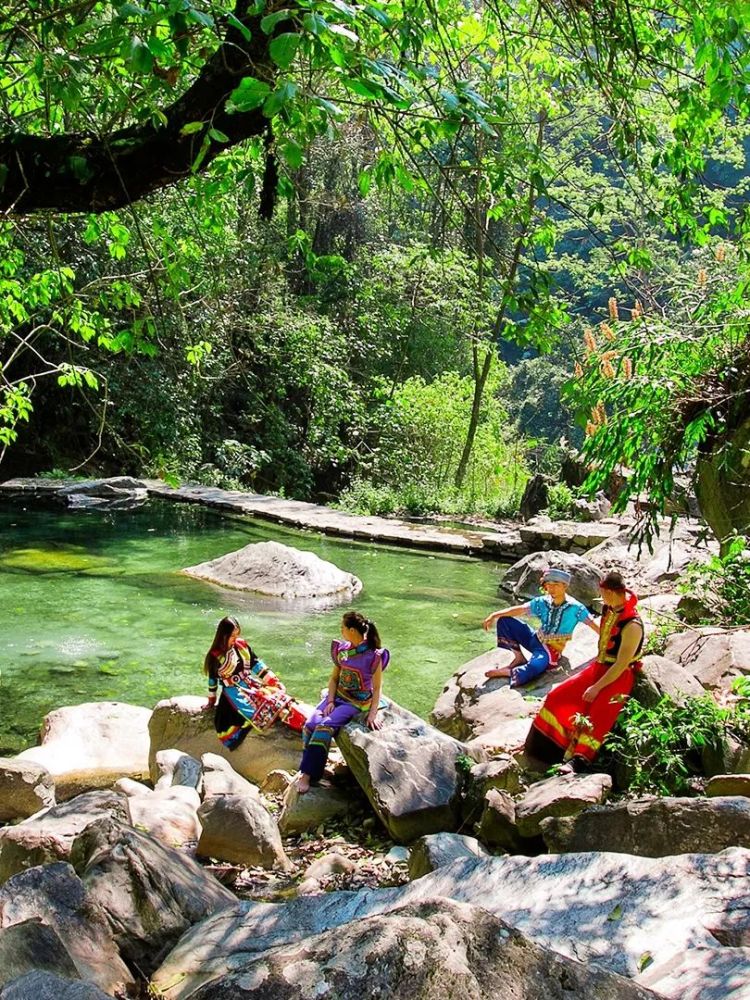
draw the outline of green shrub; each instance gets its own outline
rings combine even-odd
[[[688,699],[680,706],[665,695],[654,707],[646,707],[633,698],[626,703],[604,745],[601,762],[610,769],[627,775],[629,789],[635,792],[654,792],[667,795],[684,793],[690,789],[690,778],[701,773],[704,748],[721,753],[729,734],[744,742],[750,741],[750,689],[743,695],[740,685],[735,688],[736,702],[726,707],[718,705],[710,695]]]
[[[678,588],[682,593],[691,595],[695,600],[696,607],[703,608],[703,613],[698,615],[697,624],[731,626],[750,623],[750,553],[747,539],[742,535],[734,539],[723,557],[714,556],[708,563],[690,567]]]
[[[546,510],[547,515],[554,520],[562,520],[571,517],[574,512],[574,496],[572,491],[565,483],[558,483],[549,487],[548,494],[548,504]]]

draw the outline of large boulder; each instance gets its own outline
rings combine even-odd
[[[279,828],[283,836],[292,836],[315,830],[327,822],[348,815],[361,804],[359,795],[352,795],[351,790],[337,787],[330,782],[324,779],[304,794],[299,793],[294,783],[289,784],[284,794],[282,809],[278,819]]]
[[[154,783],[154,790],[176,786],[181,786],[192,788],[202,795],[203,785],[203,769],[200,761],[179,750],[169,749],[156,752],[154,761],[159,777]]]
[[[36,763],[9,758],[0,758],[0,823],[27,818],[42,809],[55,804],[55,791],[54,780],[46,768]]]
[[[42,922],[40,918],[30,918],[0,929],[0,987],[30,972],[37,970],[55,973],[73,979],[79,978],[79,974],[74,962],[65,946],[53,928]]]
[[[594,774],[579,774],[559,775],[534,783],[516,805],[516,820],[519,832],[525,837],[534,837],[540,834],[542,821],[550,816],[558,817],[575,815],[591,805],[603,802],[607,797],[612,786],[612,780],[609,774],[592,773]]]
[[[115,816],[122,821],[127,821],[128,810],[126,797],[118,792],[101,790],[86,793],[42,812],[14,826],[6,827],[0,830],[0,885],[12,876],[26,869],[54,861],[68,861],[74,840],[87,825],[103,817]]]
[[[36,763],[46,768],[54,778],[58,802],[88,790],[110,787],[120,776],[141,780],[148,777],[148,754],[149,746],[148,725],[151,713],[148,709],[115,702],[96,702],[60,708],[48,714],[42,725],[40,745],[23,751],[16,760]]]
[[[86,890],[83,884],[69,864],[61,862],[34,868],[14,876],[0,890],[0,927],[4,928],[33,919],[38,919],[53,929],[66,948],[81,978],[90,980],[107,993],[119,992],[134,984],[133,977],[121,959],[104,912]]]
[[[516,1000],[566,1000],[573,995],[591,1000],[645,1000],[656,995],[611,973],[564,958],[533,943],[481,907],[436,898],[401,907],[385,915],[374,915],[344,927],[328,931],[263,955],[240,955],[234,967],[193,994],[196,1000],[214,1000],[239,995],[260,1000],[287,1000],[320,997],[355,1000],[365,997],[387,997],[396,1000],[433,1000],[438,997],[497,998],[512,997]]]
[[[203,779],[203,793],[204,799],[209,799],[215,796],[230,795],[246,797],[257,801],[261,800],[259,788],[236,772],[230,763],[223,757],[215,753],[204,753],[201,759],[201,764]]]
[[[197,813],[203,830],[196,849],[199,855],[251,867],[278,868],[288,870],[291,865],[285,854],[277,822],[257,795],[237,794],[220,794],[206,798]]]
[[[541,576],[545,570],[552,567],[562,569],[570,573],[572,577],[568,591],[570,595],[589,607],[600,597],[598,583],[602,573],[586,559],[571,553],[552,550],[543,552],[533,552],[512,565],[503,577],[501,583],[501,588],[506,591],[511,591],[516,599],[525,600],[539,595]]]
[[[193,788],[179,784],[171,787],[152,790],[146,788],[142,794],[128,796],[129,821],[131,825],[149,834],[156,839],[171,847],[195,847],[201,836],[202,828],[198,813],[201,802],[198,792]]]
[[[1,1000],[109,1000],[109,996],[92,983],[75,980],[46,971],[34,970],[10,982],[0,993]]]
[[[711,798],[678,798],[668,797],[626,801],[589,808],[573,817],[545,819],[541,825],[544,840],[551,853],[560,853],[582,851],[613,851],[650,857],[696,853],[715,853],[734,846],[750,848],[750,799],[740,796],[725,795]]]
[[[148,975],[188,928],[220,910],[238,905],[236,898],[211,875],[183,853],[165,846],[146,834],[111,819],[103,819],[87,827],[73,845],[71,859],[85,887],[88,898],[100,906],[107,918],[122,956],[132,965]]]
[[[728,774],[724,775],[716,775],[710,778],[706,785],[705,791],[707,796],[736,796],[740,795],[750,798],[750,774]]]
[[[185,1000],[201,987],[234,971],[249,956],[302,941],[309,936],[365,919],[440,896],[482,907],[544,947],[568,957],[639,981],[648,975],[651,988],[675,1000],[740,1000],[750,978],[750,949],[726,947],[746,940],[750,929],[750,851],[735,848],[716,855],[687,855],[655,859],[608,853],[594,853],[458,860],[400,888],[327,893],[282,904],[248,904],[241,912],[218,914],[187,933],[153,977],[153,989],[162,991],[166,1000]],[[675,989],[674,965],[691,949],[701,949],[703,960],[688,969]],[[589,997],[572,986],[569,997]]]
[[[286,600],[328,600],[349,601],[362,589],[362,582],[352,574],[345,572],[311,552],[294,548],[271,541],[249,544],[241,549],[216,559],[186,568],[186,574],[229,588],[253,592]]]
[[[146,484],[139,480],[130,477],[123,476],[104,479],[87,480],[61,487],[56,495],[70,507],[78,509],[104,508],[113,510],[122,509],[126,510],[133,509],[145,503],[148,497]]]
[[[412,844],[409,855],[408,865],[410,879],[417,879],[460,858],[471,857],[489,857],[488,852],[476,838],[464,834],[452,833],[437,833],[421,837]]]
[[[736,677],[750,674],[750,630],[736,630],[728,632],[713,628],[706,628],[677,633],[669,637],[665,650],[665,656],[680,663],[686,671],[694,676],[704,688],[715,690],[728,690]]]
[[[658,703],[662,697],[667,696],[676,704],[683,704],[687,697],[699,697],[706,693],[697,678],[678,663],[666,657],[657,655],[645,655],[642,660],[643,668],[637,675],[633,695],[640,703],[650,708]]]
[[[482,842],[491,846],[515,853],[519,853],[522,848],[522,839],[517,826],[516,809],[516,803],[510,794],[499,789],[491,789],[486,792],[483,803],[483,808],[478,822],[475,827],[477,835]]]
[[[434,729],[414,714],[392,703],[377,714],[382,728],[374,732],[355,719],[340,731],[337,741],[347,763],[392,838],[401,842],[408,842],[424,834],[457,830],[461,822],[461,778],[457,766],[458,758],[469,754],[466,746]]]
[[[230,752],[223,747],[214,729],[212,712],[205,710],[206,699],[195,696],[181,696],[158,702],[152,714],[148,726],[150,737],[149,764],[152,781],[157,782],[161,775],[156,759],[159,751],[177,749],[199,760],[206,753],[218,755],[228,761],[236,772],[252,782],[260,784],[269,772],[276,769],[297,771],[302,749],[300,734],[279,723],[262,733],[250,732],[236,750]]]

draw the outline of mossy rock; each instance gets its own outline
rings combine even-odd
[[[101,570],[106,561],[100,557],[91,555],[81,548],[71,547],[37,548],[15,548],[0,557],[0,567],[6,570],[41,574],[50,573],[77,573]]]

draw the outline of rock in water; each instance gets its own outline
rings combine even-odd
[[[331,599],[350,600],[362,589],[362,582],[355,576],[340,569],[310,552],[269,541],[250,544],[232,553],[185,569],[186,574],[229,588],[257,593],[286,600],[303,599]]]

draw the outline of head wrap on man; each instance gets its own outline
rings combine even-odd
[[[549,568],[542,574],[542,583],[550,583],[554,582],[561,583],[569,587],[572,577],[571,573],[559,568]]]

